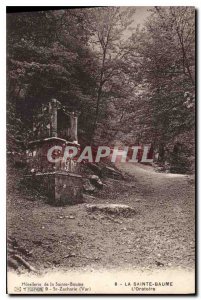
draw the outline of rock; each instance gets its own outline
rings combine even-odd
[[[160,267],[164,266],[165,265],[161,262],[157,261],[155,261],[156,265]]]
[[[86,179],[84,184],[83,185],[84,190],[89,193],[90,193],[94,192],[95,188],[90,182],[88,179]]]
[[[105,166],[102,170],[102,175],[108,177],[115,179],[123,179],[123,177],[122,173],[118,171],[111,167]]]
[[[101,168],[99,166],[94,163],[88,163],[88,165],[87,166],[95,173],[99,175],[97,176],[101,176],[102,172]]]
[[[103,186],[103,184],[99,177],[96,175],[91,175],[88,177],[91,183],[98,188],[102,188]]]
[[[86,206],[87,211],[92,212],[99,212],[112,215],[117,215],[125,217],[130,217],[136,214],[135,210],[133,208],[126,205],[118,204],[86,204],[85,208]]]

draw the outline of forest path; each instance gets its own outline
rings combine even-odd
[[[188,189],[188,183],[191,177],[191,176],[180,174],[164,173],[156,172],[153,167],[149,165],[145,165],[138,163],[120,163],[117,167],[121,170],[133,176],[138,185],[142,190],[144,194],[149,194],[151,197],[153,193],[155,197],[163,197],[168,196],[173,196],[176,201],[177,196],[186,198],[185,194]],[[179,195],[175,195],[175,193],[178,194]]]
[[[86,208],[86,204],[61,207],[53,207],[36,198],[31,201],[19,193],[14,195],[12,188],[8,201],[8,234],[14,238],[20,246],[29,250],[33,255],[27,259],[37,269],[69,269],[96,270],[105,268],[130,269],[137,268],[144,269],[167,268],[194,268],[194,253],[195,249],[194,238],[195,223],[194,210],[194,203],[195,195],[193,181],[187,175],[156,173],[152,167],[139,164],[121,163],[118,167],[132,176],[127,180],[121,180],[105,179],[103,191],[88,198],[87,203],[96,204],[126,204],[135,209],[136,213],[133,217],[125,217],[117,215],[113,216],[99,212],[89,213]],[[15,184],[15,173],[12,182]]]

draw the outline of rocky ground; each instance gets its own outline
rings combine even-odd
[[[186,175],[158,173],[154,171],[152,167],[139,164],[123,163],[117,167],[129,175],[125,180],[103,179],[104,188],[90,196],[85,196],[85,203],[73,206],[55,207],[48,205],[39,194],[32,194],[28,191],[23,192],[19,182],[20,172],[8,169],[7,231],[9,238],[9,251],[13,251],[37,271],[52,269],[75,269],[124,268],[128,269],[139,268],[143,269],[162,268],[172,268],[176,267],[192,269],[194,265],[195,238],[194,183],[193,178]],[[131,207],[135,213],[127,215],[117,213],[109,214],[105,211],[87,209],[87,204],[123,204]],[[9,263],[9,268],[16,268],[20,272],[24,270],[23,262],[19,260],[17,265]]]

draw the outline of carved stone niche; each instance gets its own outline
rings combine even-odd
[[[47,105],[42,105],[41,109],[35,114],[33,122],[33,140],[41,139],[49,137],[57,137],[62,138],[70,142],[78,143],[77,131],[78,121],[78,115],[74,112],[70,112],[63,106],[62,106],[60,102],[53,98]]]
[[[28,173],[26,178],[31,184],[33,186],[48,197],[48,202],[54,205],[60,205],[82,203],[82,177],[80,173],[79,163],[75,160],[69,159],[65,161],[60,160],[57,162],[50,162],[47,157],[48,150],[52,147],[59,146],[61,150],[61,158],[63,155],[65,147],[69,145],[79,147],[77,136],[77,117],[75,113],[69,112],[63,107],[60,102],[53,98],[47,105],[43,105],[34,118],[33,131],[34,140],[30,141],[27,150],[27,159]]]

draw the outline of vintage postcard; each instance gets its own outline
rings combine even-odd
[[[97,7],[53,7],[49,8],[35,7],[7,7],[7,294],[195,294],[195,90],[195,7],[187,6],[120,6]]]

